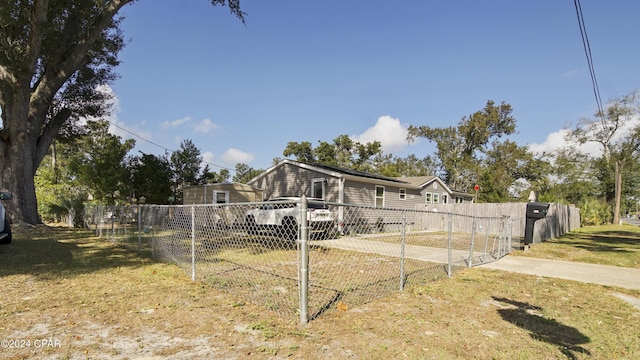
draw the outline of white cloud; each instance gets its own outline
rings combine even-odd
[[[568,129],[563,129],[556,131],[549,134],[543,143],[533,143],[528,145],[529,150],[536,154],[540,154],[544,153],[551,154],[565,147],[570,144],[565,137],[568,133]],[[595,142],[588,142],[578,147],[580,152],[597,156],[602,153],[601,145]]]
[[[228,163],[242,163],[247,164],[251,162],[255,157],[255,155],[250,153],[244,152],[238,149],[230,148],[223,153],[221,157],[222,160]]]
[[[548,153],[553,153],[567,145],[566,144],[565,137],[568,131],[566,129],[562,129],[555,132],[549,134],[543,143],[538,144],[538,143],[529,144],[528,146],[530,151],[537,154]]]
[[[214,158],[215,160],[215,155],[211,152],[209,151],[207,151],[202,154],[202,162],[200,168],[203,169],[204,169],[205,166],[209,164],[213,164],[215,163]],[[214,171],[216,170],[214,169],[212,169],[211,165],[210,165],[210,169]]]
[[[407,139],[407,126],[401,124],[399,119],[386,115],[378,118],[375,125],[360,135],[356,135],[352,136],[352,139],[364,144],[368,142],[379,141],[382,146],[382,151],[388,154],[401,150],[408,146]]]
[[[186,123],[190,121],[191,121],[191,117],[188,116],[183,118],[170,121],[166,121],[162,122],[161,126],[164,128],[175,128],[181,126]]]
[[[202,157],[203,161],[209,163],[213,163],[215,158],[215,156],[212,152],[208,151],[204,153],[203,152]]]
[[[87,120],[93,120],[104,119],[108,120],[110,124],[109,129],[109,133],[120,137],[124,139],[134,138],[137,142],[141,140],[140,138],[148,140],[152,140],[152,134],[148,131],[142,130],[146,125],[144,122],[136,125],[129,125],[119,119],[118,115],[121,111],[119,99],[113,90],[109,85],[100,85],[97,90],[111,96],[110,103],[111,111],[107,117],[94,118],[94,117],[80,119],[81,124],[85,125]]]
[[[530,151],[539,154],[544,152],[549,153],[553,153],[560,149],[565,147],[570,143],[566,140],[566,136],[570,130],[562,129],[551,133],[547,137],[544,142],[539,144],[535,143],[528,145]],[[636,127],[640,125],[640,118],[634,117],[628,121],[616,132],[616,136],[612,139],[614,142],[621,139],[627,135]],[[594,142],[588,142],[578,147],[579,151],[594,156],[598,156],[602,154],[603,150],[601,144]]]
[[[209,132],[218,128],[218,125],[208,118],[201,120],[195,127],[194,130],[197,133],[209,133]]]

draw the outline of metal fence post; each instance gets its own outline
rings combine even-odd
[[[477,220],[476,215],[473,215],[472,221],[471,238],[471,242],[469,252],[469,256],[467,262],[467,267],[471,267],[472,266],[473,258],[473,253],[475,241],[476,230]]]
[[[309,272],[308,223],[307,215],[308,203],[307,197],[304,194],[301,199],[299,216],[300,220],[300,236],[298,241],[300,250],[300,263],[299,284],[300,302],[299,306],[300,308],[300,323],[304,325],[308,323],[308,292]]]
[[[112,210],[110,218],[111,220],[111,240],[114,241],[115,241],[115,223],[114,225],[115,217],[115,213],[114,215],[115,209]]]
[[[512,250],[512,241],[513,223],[513,218],[509,216],[509,228],[507,236],[508,236],[508,244],[507,253],[510,253]]]
[[[452,231],[453,223],[452,214],[448,212],[448,252],[447,271],[448,277],[452,277]]]
[[[193,204],[191,207],[191,249],[192,271],[191,278],[194,282],[196,278],[195,251],[195,207]]]
[[[405,273],[405,268],[404,270],[405,262],[405,258],[406,236],[406,210],[402,210],[401,239],[401,247],[400,270],[400,291],[404,291]]]
[[[138,204],[138,253],[142,252],[141,251],[141,232],[142,228],[141,221],[141,206],[142,205]]]

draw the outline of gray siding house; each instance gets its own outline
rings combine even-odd
[[[248,185],[234,182],[219,183],[185,187],[183,197],[183,204],[187,205],[194,204],[220,204],[231,203],[254,202],[258,202],[263,200],[263,192],[259,189],[254,188]]]
[[[388,177],[321,164],[311,164],[285,159],[251,180],[246,184],[263,191],[264,200],[271,198],[285,196],[303,196],[318,198],[330,202],[378,207],[415,209],[417,205],[456,202],[473,202],[473,195],[460,192],[453,191],[437,177],[432,176],[416,177]]]

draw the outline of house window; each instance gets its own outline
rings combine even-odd
[[[406,189],[401,189],[403,188],[399,189],[399,199],[402,200],[406,200]]]
[[[229,192],[227,191],[213,191],[213,203],[216,204],[224,204],[229,203]]]
[[[457,197],[454,198],[454,202],[457,203],[462,203],[464,202],[462,197],[455,196]]]
[[[376,193],[375,194],[375,206],[378,207],[384,207],[384,198],[385,188],[382,186],[376,186],[375,189]]]
[[[442,194],[442,203],[444,204],[448,203],[448,195],[446,194]]]
[[[433,195],[433,204],[439,204],[439,194],[435,193]]]
[[[432,194],[430,193],[425,193],[425,204],[431,204],[432,202]]]
[[[312,180],[312,197],[325,200],[325,186],[326,182],[327,182],[325,178],[317,178]]]

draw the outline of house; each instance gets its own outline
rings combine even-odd
[[[433,176],[419,176],[417,177],[400,177],[399,179],[408,182],[421,189],[421,194],[424,199],[424,204],[433,205],[451,203],[470,203],[474,202],[474,195],[468,193],[450,189],[440,178]]]
[[[199,204],[220,204],[231,203],[254,202],[258,202],[263,200],[263,191],[245,184],[233,182],[218,183],[194,186],[184,188],[183,201],[184,205]]]
[[[248,182],[251,187],[263,190],[264,199],[285,196],[303,196],[319,198],[329,202],[379,207],[415,209],[417,204],[434,204],[454,202],[473,202],[473,195],[451,190],[442,180],[434,176],[410,177],[389,177],[341,168],[336,166],[321,164],[311,164],[285,159]]]

